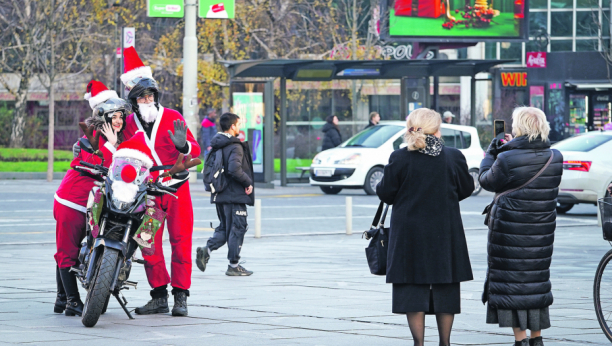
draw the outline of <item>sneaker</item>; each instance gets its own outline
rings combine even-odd
[[[225,274],[229,276],[249,276],[253,274],[253,272],[251,271],[246,270],[245,268],[240,265],[239,265],[235,268],[234,268],[229,265],[228,264],[228,268]]]
[[[174,296],[174,305],[172,311],[172,316],[187,316],[188,314],[187,301],[187,293],[185,292],[177,292]]]
[[[163,298],[154,298],[150,300],[147,304],[141,307],[137,307],[135,310],[135,314],[144,315],[162,313],[169,313],[168,301],[167,296]]]
[[[197,256],[195,261],[198,268],[203,272],[204,272],[206,268],[206,264],[207,264],[210,258],[210,254],[209,254],[207,246],[203,247],[198,247],[197,250]]]

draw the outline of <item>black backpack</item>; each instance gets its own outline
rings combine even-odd
[[[206,156],[203,171],[203,179],[205,190],[214,194],[223,191],[228,185],[224,170],[223,155],[222,149],[212,149]]]

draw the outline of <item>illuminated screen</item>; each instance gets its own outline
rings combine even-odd
[[[294,78],[295,79],[308,79],[327,78],[331,78],[333,73],[333,69],[301,69],[299,70],[298,70]]]
[[[528,0],[499,0],[495,1],[487,0],[388,0],[383,2],[382,14],[387,12],[388,16],[382,34],[392,39],[408,38],[416,41],[459,42],[498,40],[503,39],[509,41],[527,41],[528,25]]]
[[[380,74],[380,70],[378,69],[346,69],[337,73],[337,76],[379,76]]]

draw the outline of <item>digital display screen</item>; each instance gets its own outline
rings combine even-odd
[[[299,70],[298,70],[293,79],[317,79],[326,78],[328,79],[332,77],[334,70],[332,69],[301,69]]]
[[[380,69],[345,69],[336,74],[338,75],[336,76],[379,76],[380,74]]]

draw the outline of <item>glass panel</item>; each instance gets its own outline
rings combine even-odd
[[[576,14],[576,36],[598,36],[598,11],[577,11]]]
[[[380,114],[381,120],[404,120],[400,115],[400,95],[369,95],[369,104],[370,108],[368,113],[375,111]]]
[[[384,125],[370,127],[362,131],[351,138],[342,146],[345,147],[360,147],[377,148],[389,140],[389,139],[400,131],[404,129],[404,126]]]
[[[576,40],[576,51],[597,51],[598,49],[598,40]]]
[[[500,58],[503,59],[521,59],[522,51],[522,44],[519,42],[510,43],[508,42],[502,42],[500,45],[501,50],[500,51]]]
[[[593,105],[593,126],[594,130],[603,130],[605,126],[611,123],[611,106],[610,102],[606,101],[597,101],[600,96],[596,96]],[[608,95],[603,95],[602,99],[609,99]]]
[[[605,37],[609,36],[610,34],[610,11],[602,11],[602,36]]]
[[[559,51],[572,51],[572,41],[570,40],[551,40],[550,45],[551,43],[551,50],[552,52]]]
[[[547,9],[547,0],[532,0],[529,5],[530,9]],[[533,13],[530,13],[530,15],[533,15]]]
[[[529,21],[529,35],[534,36],[538,34],[542,29],[545,33],[547,30],[547,12],[532,12],[528,15],[530,16]]]
[[[602,7],[605,8],[610,8],[610,0],[602,0]]]
[[[599,8],[599,1],[597,0],[577,0],[577,8]]]
[[[485,59],[497,59],[497,54],[496,50],[497,44],[494,42],[486,42],[485,45]]]
[[[572,36],[572,28],[573,12],[551,12],[551,36]]]
[[[394,150],[396,150],[400,148],[401,144],[405,143],[404,142],[404,136],[400,136],[393,142],[393,146]]]
[[[540,47],[536,41],[535,40],[531,40],[526,43],[526,52],[531,52],[546,51],[546,46]]]
[[[552,9],[559,8],[572,8],[573,6],[573,0],[551,0],[551,7]]]
[[[611,140],[612,140],[612,136],[604,135],[585,134],[585,135],[569,138],[565,140],[554,145],[554,148],[561,151],[575,151],[586,152],[591,150]]]
[[[468,132],[464,131],[460,131],[462,135],[463,139],[463,148],[470,148],[471,146],[471,134]]]
[[[443,142],[444,140],[444,145],[448,147],[456,148],[457,146],[455,142],[456,138],[456,131],[444,128],[441,128],[442,138]],[[460,146],[460,141],[459,144]]]
[[[570,110],[570,118],[569,127],[570,135],[586,132],[587,128],[588,110],[588,96],[584,95],[570,94],[569,106]]]

